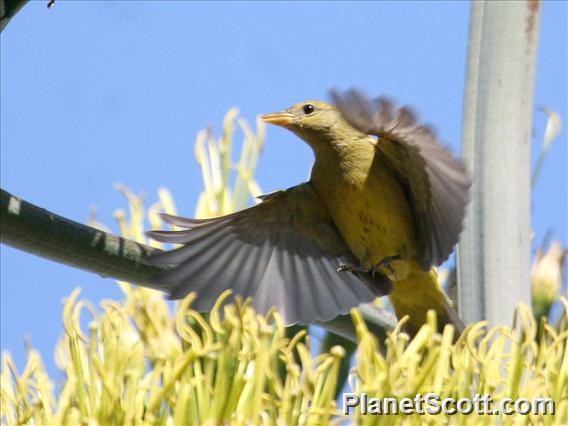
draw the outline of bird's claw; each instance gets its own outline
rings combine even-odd
[[[341,263],[337,269],[337,272],[343,272],[345,271],[353,273],[365,273],[369,271],[367,270],[366,270],[360,266],[356,266],[352,264],[347,263],[343,263],[342,265]]]
[[[391,274],[396,275],[396,272],[393,267],[392,264],[393,261],[401,260],[401,255],[395,255],[393,256],[388,256],[384,258],[369,269],[367,269],[361,266],[357,266],[348,263],[340,264],[338,268],[337,267],[337,272],[341,272],[346,271],[356,274],[357,273],[370,274],[373,279],[382,267],[388,270]]]
[[[392,256],[388,256],[384,258],[372,267],[372,272],[373,274],[379,270],[382,267],[386,268],[390,273],[395,274],[396,272],[392,266],[392,262],[394,261],[401,260],[401,256],[399,255],[396,255]]]

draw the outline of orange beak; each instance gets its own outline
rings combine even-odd
[[[275,113],[266,114],[260,117],[264,122],[284,127],[287,127],[294,123],[295,116],[288,112],[279,112]]]

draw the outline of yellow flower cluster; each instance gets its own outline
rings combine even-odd
[[[124,302],[103,301],[101,313],[86,302],[77,300],[78,290],[67,299],[63,315],[65,332],[56,352],[57,363],[66,373],[60,392],[54,393],[54,384],[46,374],[39,354],[31,349],[25,370],[19,374],[10,355],[4,354],[2,361],[0,418],[3,424],[74,425],[144,424],[185,425],[211,424],[315,425],[335,423],[345,419],[335,400],[339,365],[345,351],[339,346],[312,358],[309,338],[303,330],[290,339],[277,312],[271,312],[265,317],[256,314],[247,300],[224,306],[225,293],[207,317],[191,309],[194,293],[181,302],[175,315],[171,315],[168,303],[156,292],[133,287],[126,290]],[[433,392],[443,397],[470,397],[474,394],[489,394],[493,399],[551,397],[555,402],[555,415],[506,416],[500,419],[504,424],[566,424],[568,420],[568,314],[557,329],[543,323],[540,342],[536,342],[536,326],[528,307],[518,307],[516,330],[498,326],[488,331],[483,323],[472,325],[456,343],[452,343],[453,331],[449,326],[442,335],[435,333],[435,316],[431,316],[413,341],[395,328],[383,345],[368,331],[358,311],[353,311],[359,342],[357,359],[350,376],[352,391],[374,397],[394,397],[398,399]],[[494,424],[496,417],[485,415],[431,415],[365,416],[356,410],[350,420],[357,424]],[[86,332],[81,329],[81,311],[88,311],[93,317]]]

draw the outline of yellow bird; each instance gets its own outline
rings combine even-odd
[[[461,162],[438,142],[432,129],[417,123],[414,113],[407,108],[398,108],[386,99],[370,100],[353,89],[343,95],[332,91],[335,106],[317,101],[303,102],[281,112],[264,115],[262,120],[293,131],[312,148],[316,158],[309,181],[288,189],[263,196],[260,204],[245,210],[218,218],[201,220],[162,215],[167,222],[187,229],[179,231],[151,231],[150,235],[158,241],[183,244],[180,248],[153,255],[152,264],[174,266],[158,277],[159,284],[174,298],[180,298],[192,291],[197,291],[196,309],[209,310],[222,291],[230,287],[237,294],[253,298],[253,306],[263,314],[275,305],[288,324],[329,320],[353,307],[388,293],[398,317],[410,315],[407,330],[413,335],[425,321],[427,310],[435,309],[441,326],[452,322],[460,333],[463,325],[437,281],[433,267],[445,261],[458,241],[467,202],[470,181]]]

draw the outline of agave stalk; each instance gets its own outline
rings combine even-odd
[[[462,145],[466,163],[474,178],[472,193],[465,229],[458,252],[459,296],[459,311],[466,323],[487,319],[492,324],[505,324],[513,314],[517,302],[530,302],[530,244],[531,238],[530,215],[530,154],[536,55],[540,17],[540,3],[529,0],[516,2],[472,2]]]

